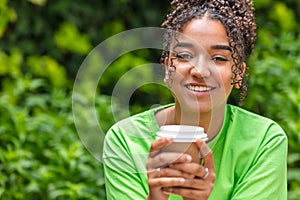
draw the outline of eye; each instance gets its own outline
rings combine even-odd
[[[189,61],[194,58],[193,57],[191,54],[187,53],[178,53],[177,55],[176,53],[176,58],[177,58],[181,61]]]
[[[228,60],[228,59],[220,56],[216,56],[211,59],[215,62],[227,62]]]

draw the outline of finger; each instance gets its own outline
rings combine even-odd
[[[149,156],[152,157],[156,155],[162,147],[166,146],[172,143],[173,142],[173,138],[169,137],[163,137],[159,138],[153,141],[150,148],[150,152]]]
[[[209,170],[207,167],[201,165],[196,163],[179,163],[177,164],[173,164],[169,166],[170,168],[182,171],[189,174],[193,174],[195,176],[200,178],[205,176],[208,172],[207,178],[206,176],[205,179],[208,179],[210,175],[212,180],[214,175],[214,171],[213,170],[206,172],[206,169]]]
[[[201,197],[200,199],[208,199],[213,188],[213,187],[202,190],[192,189],[181,187],[170,187],[168,188],[163,188],[163,191],[168,194],[176,194],[181,196],[185,199],[199,199],[199,197]]]
[[[192,162],[192,158],[189,154],[185,154],[173,152],[162,152],[153,157],[149,157],[147,162],[146,165],[146,166],[148,170],[154,170],[158,168],[163,168],[167,167],[171,164],[175,163],[179,163]]]
[[[196,145],[199,147],[200,151],[199,155],[201,159],[204,159],[204,166],[208,167],[210,170],[214,170],[214,166],[213,155],[211,150],[208,146],[203,140],[199,139],[196,140]]]
[[[163,168],[169,166],[170,164],[181,163],[188,163],[192,162],[192,157],[188,154],[179,153],[173,152],[165,152],[157,154],[155,157],[150,158],[151,163],[153,167],[151,168],[156,168],[160,167]]]
[[[191,189],[204,190],[209,189],[209,185],[211,185],[205,181],[201,179],[185,179],[185,181],[180,187],[182,188]]]
[[[204,140],[197,138],[195,142],[196,142],[196,144],[200,150],[199,155],[200,158],[204,158],[205,156],[211,152],[211,150],[208,146]]]
[[[191,189],[204,190],[208,189],[210,184],[212,183],[213,185],[213,181],[208,181],[204,179],[201,179],[195,178],[193,179],[186,179],[186,180],[182,186],[182,187]]]
[[[181,171],[167,167],[168,168],[157,168],[160,170],[156,170],[158,169],[148,171],[148,177],[152,178],[167,177],[181,177],[186,179],[190,179],[194,178],[194,175]]]
[[[149,187],[171,187],[180,186],[184,184],[185,180],[184,178],[178,177],[164,177],[160,178],[150,179],[148,181]]]

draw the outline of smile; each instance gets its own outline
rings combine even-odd
[[[186,87],[190,90],[196,92],[209,92],[214,89],[213,87],[205,86],[201,86],[187,85]]]

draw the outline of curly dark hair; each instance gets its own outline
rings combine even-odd
[[[251,54],[254,48],[254,43],[256,39],[256,24],[253,4],[252,0],[173,0],[171,3],[171,10],[166,19],[161,26],[164,28],[168,29],[168,31],[164,38],[164,49],[161,56],[161,63],[169,56],[169,51],[171,42],[174,37],[174,31],[181,32],[185,25],[194,18],[201,18],[206,14],[211,19],[220,21],[225,27],[229,40],[229,44],[232,49],[232,56],[234,64],[232,67],[233,76],[232,80],[232,84],[238,83],[240,87],[240,106],[247,95],[248,85],[247,87],[248,71],[248,66],[244,72],[242,63],[246,61]],[[242,80],[237,80],[238,77],[242,77]]]

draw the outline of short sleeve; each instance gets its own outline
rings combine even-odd
[[[263,200],[267,199],[278,200],[283,200],[287,199],[287,148],[288,144],[287,142],[287,138],[283,130],[276,124],[271,124],[265,137],[257,152],[256,156],[252,164],[249,168],[245,176],[235,185],[231,198],[233,200]]]
[[[105,183],[107,198],[108,200],[133,199],[131,200],[140,199],[145,199],[147,194],[147,188],[144,187],[143,180],[141,176],[145,176],[145,174],[138,172],[134,164],[135,162],[133,157],[128,149],[128,145],[125,140],[121,137],[120,129],[115,127],[109,130],[107,134],[104,142],[103,159],[104,163],[105,179]]]

